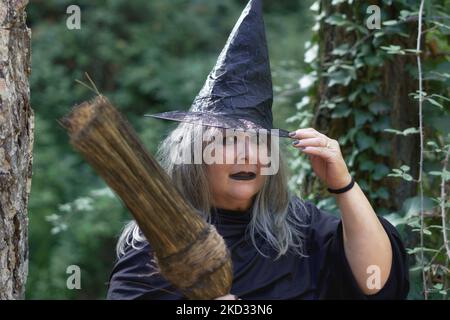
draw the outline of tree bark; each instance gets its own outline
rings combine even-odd
[[[391,61],[387,61],[383,67],[383,75],[381,91],[384,97],[388,100],[392,107],[390,113],[391,127],[401,131],[412,127],[419,128],[419,109],[418,105],[409,94],[417,90],[417,82],[407,70],[407,65],[416,66],[415,57],[410,55],[406,57],[396,55]],[[386,139],[391,139],[391,152],[388,162],[390,168],[398,168],[402,165],[407,164],[410,168],[410,174],[417,179],[419,175],[420,139],[418,134],[406,135],[408,136],[394,135],[386,135]],[[395,210],[401,209],[404,201],[408,198],[417,194],[417,184],[403,179],[392,178],[386,180],[390,195],[389,201],[394,205]],[[417,35],[417,31],[407,39],[402,39],[398,38],[395,44],[407,48],[415,48]],[[416,26],[412,25],[410,30],[416,30]]]
[[[25,10],[28,0],[1,0],[0,5],[0,299],[23,299],[28,271],[28,223],[27,210],[29,194],[31,185],[32,165],[32,155],[34,128],[34,113],[30,106],[30,94],[28,78],[30,73],[30,45],[31,33],[26,24],[26,15]]]
[[[387,60],[379,67],[381,71],[371,79],[380,81],[380,91],[377,98],[381,98],[389,103],[391,107],[389,111],[390,125],[393,129],[402,130],[412,127],[418,127],[418,105],[408,94],[416,90],[416,81],[407,70],[407,65],[415,65],[414,56],[401,56],[397,55],[391,60]],[[390,142],[390,156],[371,155],[374,162],[387,164],[391,168],[398,168],[404,164],[409,166],[411,175],[417,179],[419,169],[418,165],[419,155],[418,145],[419,141],[418,135],[394,136],[390,133],[379,133],[375,137],[377,141],[385,140]],[[346,32],[345,28],[333,26],[322,22],[319,37],[319,62],[322,68],[334,59],[331,52],[336,48],[344,43],[355,44],[357,40],[352,32]],[[376,199],[374,205],[384,207],[396,211],[400,210],[404,201],[408,198],[415,195],[417,187],[415,183],[396,178],[386,178],[380,181],[372,182],[371,189],[376,190],[383,186],[387,188],[389,193],[389,200]],[[320,100],[315,107],[315,115],[312,125],[320,131],[325,133],[334,138],[344,135],[354,124],[351,118],[345,118],[331,119],[332,111],[325,108],[319,109]],[[337,86],[330,88],[326,76],[319,79],[318,95],[321,101],[337,95],[346,96],[355,91],[358,82],[354,81],[347,87]],[[360,10],[357,3],[350,5],[331,5],[331,0],[321,0],[321,11],[327,17],[337,12],[353,18],[358,17],[363,22],[365,17],[360,17]],[[406,48],[415,48],[415,33],[407,39],[399,37],[391,39],[391,43]],[[391,17],[397,17],[401,14],[398,9],[392,4],[389,8]],[[356,180],[361,179],[369,181],[370,177],[356,169]],[[307,184],[306,194],[312,192],[313,180]],[[347,146],[342,152],[350,154],[353,146]],[[414,22],[409,26],[412,30],[416,30]],[[368,105],[359,107],[368,110]],[[371,1],[378,4],[382,7],[381,2]]]

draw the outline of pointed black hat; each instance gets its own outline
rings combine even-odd
[[[269,59],[262,10],[261,0],[250,0],[233,29],[213,69],[210,73],[203,87],[195,98],[189,111],[174,111],[155,114],[145,116],[184,122],[195,123],[222,128],[268,130],[273,129],[273,120],[272,111],[273,93]],[[288,131],[279,128],[279,136],[288,137]]]

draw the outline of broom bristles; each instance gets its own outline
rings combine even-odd
[[[132,214],[154,251],[162,274],[188,297],[196,299],[210,299],[230,293],[232,279],[232,269],[230,256],[223,239],[217,232],[214,227],[209,225],[183,197],[173,185],[170,178],[148,152],[132,127],[110,103],[106,97],[99,95],[94,99],[74,107],[69,114],[59,122],[68,131],[71,143],[115,192]]]

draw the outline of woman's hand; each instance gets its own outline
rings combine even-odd
[[[346,192],[336,195],[336,201],[341,212],[345,255],[350,265],[352,272],[364,294],[373,294],[379,291],[387,281],[392,265],[392,250],[389,238],[370,203],[356,182],[354,187]],[[311,128],[295,130],[290,136],[295,140],[293,145],[309,156],[315,174],[331,189],[339,189],[346,186],[352,181],[341,152],[338,142]],[[367,273],[368,267],[378,266],[380,272],[380,287],[372,288],[367,285],[370,274]]]
[[[342,155],[338,141],[332,139],[312,128],[305,128],[290,132],[291,139],[297,139],[293,142],[293,146],[299,149],[304,153],[308,155],[313,169],[316,174],[328,188],[335,189],[345,188],[351,181],[351,177]]]

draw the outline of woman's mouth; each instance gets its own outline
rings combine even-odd
[[[252,180],[256,178],[256,174],[253,172],[249,172],[241,171],[230,175],[229,177],[232,179],[237,180]]]

